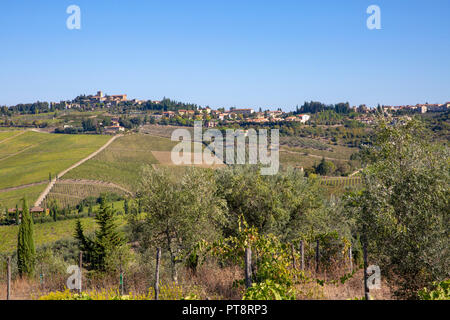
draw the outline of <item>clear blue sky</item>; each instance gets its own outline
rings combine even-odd
[[[307,100],[318,100],[326,103],[349,102],[353,105],[365,103],[371,106],[379,103],[389,105],[445,102],[450,100],[450,0],[357,0],[273,1],[229,0],[223,1],[89,0],[0,0],[0,105],[42,101],[58,101],[72,98],[79,94],[93,94],[99,89],[108,94],[127,93],[129,98],[158,99],[164,97],[216,107],[293,108]],[[372,4],[380,5],[382,30],[368,30],[366,26],[366,8]],[[76,3],[81,9],[81,30],[67,30],[66,25],[66,7]]]

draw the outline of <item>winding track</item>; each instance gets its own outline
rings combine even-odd
[[[91,159],[97,155],[102,151],[108,147],[114,140],[122,136],[123,135],[117,135],[113,137],[105,144],[96,151],[85,158],[79,161],[73,165],[63,171],[56,176],[59,178],[63,177],[66,173],[79,166],[85,162]],[[46,188],[40,195],[36,201],[34,205],[34,207],[39,207],[45,198],[51,190],[55,184],[57,180],[55,176]]]
[[[0,190],[0,193],[12,191],[18,190],[34,186],[45,184],[48,182],[46,181],[40,181],[42,182],[38,182],[27,184],[14,187],[11,187],[3,189]]]
[[[25,133],[27,131],[21,131],[17,134],[7,138],[0,141],[0,144],[6,142],[19,136]]]

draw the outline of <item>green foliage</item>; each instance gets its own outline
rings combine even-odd
[[[117,225],[115,219],[114,212],[104,199],[103,199],[100,205],[100,208],[95,218],[95,220],[99,228],[96,230],[94,239],[90,239],[84,235],[83,229],[80,221],[78,219],[75,230],[75,237],[79,242],[79,249],[84,252],[86,259],[86,263],[89,269],[103,272],[113,270],[118,267],[114,263],[118,259],[127,259],[122,256],[126,253],[125,246],[125,240],[122,234],[117,231]],[[124,266],[126,261],[120,261]]]
[[[335,171],[335,167],[334,163],[330,161],[326,161],[324,157],[323,157],[321,161],[315,168],[316,173],[325,176],[330,175]]]
[[[362,171],[364,189],[349,196],[347,200],[347,205],[351,217],[357,219],[355,232],[367,237],[369,244],[369,251],[381,267],[384,274],[396,289],[395,293],[401,298],[417,298],[417,291],[421,288],[426,287],[434,281],[441,281],[450,275],[450,245],[449,230],[450,168],[448,147],[432,143],[430,135],[416,120],[391,126],[381,122],[373,143],[364,150],[363,157],[368,166]]]
[[[36,273],[41,274],[46,277],[49,276],[53,277],[57,275],[66,276],[67,264],[64,260],[63,253],[60,247],[59,250],[55,250],[55,248],[44,247],[38,249],[36,253],[35,265]]]
[[[40,296],[38,300],[154,300],[154,293],[153,288],[150,288],[147,294],[135,294],[130,292],[126,295],[122,295],[116,290],[108,289],[110,290],[91,290],[87,292],[82,292],[81,294],[73,292],[67,289],[64,291],[59,291],[51,292],[45,295]],[[161,285],[160,289],[159,298],[161,300],[195,300],[199,299],[198,293],[192,292],[186,292],[182,286],[173,283],[165,285]]]
[[[129,221],[133,227],[133,234],[141,240],[141,244],[144,249],[154,246],[162,247],[169,251],[171,257],[173,281],[177,280],[176,268],[175,264],[180,262],[178,256],[188,254],[194,244],[203,239],[210,240],[217,238],[218,226],[223,225],[225,204],[216,194],[216,186],[212,171],[200,169],[190,168],[181,176],[174,176],[168,169],[160,169],[156,170],[151,167],[145,167],[143,171],[139,203],[146,214],[144,220],[135,219],[133,214]]]
[[[295,300],[295,292],[291,289],[287,289],[282,285],[268,279],[263,282],[259,283],[253,283],[251,287],[246,290],[242,300]]]
[[[18,264],[18,269],[20,276],[29,275],[29,276],[33,275],[35,266],[35,254],[34,229],[33,220],[29,211],[28,206],[26,199],[23,199],[22,215],[22,219],[21,223],[19,227],[17,248]]]
[[[249,226],[242,218],[238,228],[238,235],[219,240],[211,244],[204,242],[200,243],[199,247],[205,253],[209,253],[225,262],[237,263],[244,269],[245,253],[245,248],[251,248],[253,253],[253,263],[254,268],[252,277],[254,282],[253,286],[245,291],[244,295],[244,299],[291,299],[295,298],[295,291],[294,284],[299,281],[307,279],[304,273],[292,267],[292,256],[289,245],[281,242],[274,234],[262,235],[258,232],[256,227]],[[245,279],[235,282],[235,286],[243,286]]]
[[[432,290],[428,290],[426,287],[418,292],[419,298],[422,300],[450,300],[450,279],[440,282],[433,282],[432,286]]]
[[[259,168],[248,166],[237,166],[230,169],[218,170],[216,179],[218,186],[218,194],[225,199],[229,213],[228,223],[224,230],[225,236],[235,235],[238,228],[237,224],[241,215],[250,226],[254,226],[261,232],[265,234],[272,233],[279,236],[288,241],[298,236],[298,229],[304,217],[313,215],[322,208],[321,192],[318,179],[307,179],[301,171],[291,169],[272,176],[263,176],[259,174]]]

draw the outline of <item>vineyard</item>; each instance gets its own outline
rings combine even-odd
[[[136,191],[137,183],[139,180],[142,166],[158,164],[158,160],[153,156],[152,151],[170,151],[176,143],[168,139],[146,135],[138,134],[134,135],[127,135],[116,140],[107,148],[93,158],[68,173],[64,178],[71,179],[82,179],[106,181],[115,183],[132,191]]]
[[[53,176],[69,167],[87,156],[97,150],[109,140],[108,136],[84,135],[53,135],[27,131],[23,133],[14,135],[2,133],[0,139],[3,139],[0,148],[0,189],[15,187],[43,181],[49,179],[49,173]],[[0,203],[2,200],[2,196],[0,196]]]
[[[46,207],[50,201],[55,200],[60,207],[75,206],[88,197],[98,197],[102,194],[109,193],[114,193],[120,195],[124,195],[129,194],[129,192],[118,186],[108,183],[97,181],[77,180],[61,180],[55,184],[51,191],[44,201],[42,206]]]
[[[321,184],[328,186],[335,187],[352,187],[361,184],[361,177],[357,176],[352,176],[354,177],[323,177],[321,180]]]

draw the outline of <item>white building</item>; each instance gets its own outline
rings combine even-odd
[[[305,114],[301,114],[297,116],[301,119],[301,123],[305,123],[310,120],[310,115]]]

